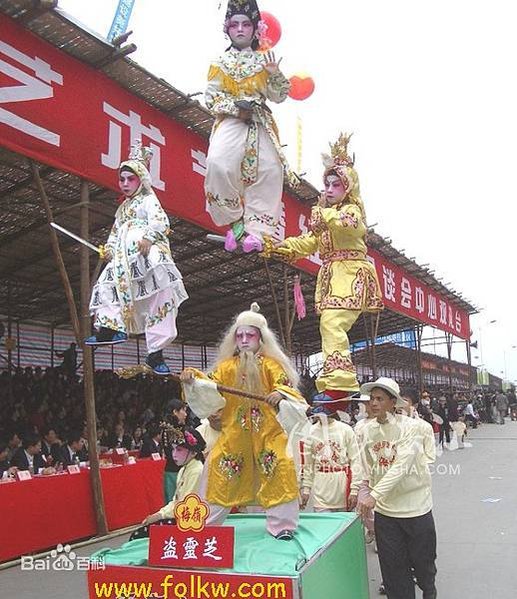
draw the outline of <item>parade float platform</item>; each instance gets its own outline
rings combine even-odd
[[[253,598],[320,599],[325,596],[340,599],[368,599],[367,565],[363,529],[360,521],[354,513],[326,513],[322,514],[301,514],[299,527],[293,541],[276,540],[265,532],[265,515],[230,515],[224,524],[235,528],[234,567],[229,569],[153,567],[148,565],[149,539],[139,539],[127,543],[117,549],[103,550],[91,557],[98,560],[103,557],[106,569],[90,570],[88,574],[89,598],[126,596],[185,597],[192,599],[218,597]],[[117,589],[114,583],[127,585]]]

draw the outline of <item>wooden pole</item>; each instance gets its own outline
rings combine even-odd
[[[97,529],[98,534],[105,535],[108,531],[97,449],[97,435],[95,401],[94,371],[91,347],[84,344],[83,340],[90,335],[91,325],[89,312],[90,288],[90,276],[89,249],[81,244],[80,253],[80,285],[81,307],[81,343],[83,354],[83,370],[84,396],[88,436],[88,445],[92,491],[94,500]],[[81,181],[80,234],[83,239],[89,240],[89,190],[87,181]]]
[[[71,324],[77,344],[81,346],[81,330],[76,306],[72,288],[69,279],[60,249],[57,235],[54,228],[49,225],[53,220],[53,216],[48,197],[44,188],[42,180],[37,165],[31,160],[29,160],[34,179],[40,195],[48,223],[52,249],[58,268],[63,285],[70,314]]]
[[[267,259],[264,258],[264,264],[268,280],[270,287],[271,293],[274,303],[279,331],[281,341],[284,347],[286,347],[286,340],[283,327],[282,319],[279,305],[274,287]]]
[[[292,343],[290,321],[291,320],[290,315],[289,287],[288,274],[288,270],[287,265],[284,265],[283,271],[284,279],[284,326],[285,346],[288,354],[291,355],[292,351]]]

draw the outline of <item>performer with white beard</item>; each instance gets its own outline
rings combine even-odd
[[[208,212],[216,225],[230,227],[226,234],[225,247],[226,251],[234,251],[241,240],[244,252],[261,251],[263,235],[273,235],[280,219],[284,171],[293,186],[299,181],[290,170],[282,150],[276,125],[266,100],[281,104],[287,97],[290,86],[288,79],[283,75],[272,52],[258,52],[260,33],[264,27],[256,0],[229,0],[224,29],[232,44],[222,56],[211,64],[208,76],[208,85],[205,96],[206,106],[216,118],[210,140],[205,184]]]
[[[253,303],[250,310],[239,314],[222,340],[214,367],[208,377],[198,370],[187,368],[181,374],[187,400],[196,414],[201,417],[200,409],[189,401],[195,378],[210,379],[215,383],[267,397],[265,401],[258,401],[226,393],[221,396],[214,391],[216,398],[213,402],[207,391],[200,393],[201,408],[206,416],[221,409],[221,435],[208,456],[199,493],[210,504],[210,515],[207,524],[221,524],[233,506],[260,505],[266,510],[267,531],[278,539],[291,540],[298,523],[298,487],[294,463],[287,450],[288,437],[279,421],[283,404],[293,402],[303,415],[308,407],[296,388],[298,376],[288,357],[284,354],[266,320],[259,312],[259,306]]]

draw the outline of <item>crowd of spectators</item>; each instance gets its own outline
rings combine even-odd
[[[6,370],[0,376],[0,476],[14,467],[38,471],[59,464],[64,466],[88,460],[88,436],[86,425],[83,386],[80,377],[61,368],[28,368],[15,370],[11,376]],[[97,444],[100,452],[120,447],[130,450],[140,450],[143,456],[161,451],[159,422],[169,419],[171,401],[179,397],[179,387],[175,382],[140,376],[129,380],[122,379],[110,371],[97,371],[95,375],[95,388],[97,423]]]

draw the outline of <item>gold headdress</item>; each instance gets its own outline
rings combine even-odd
[[[330,154],[322,153],[323,164],[325,168],[323,176],[324,182],[329,174],[334,173],[340,178],[346,192],[345,199],[347,202],[356,204],[360,207],[364,223],[366,224],[366,217],[363,203],[360,194],[358,175],[354,167],[355,161],[355,154],[349,155],[348,147],[352,134],[341,133],[335,143],[329,143],[330,149]]]

